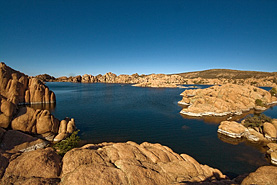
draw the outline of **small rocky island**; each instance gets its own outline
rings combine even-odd
[[[243,120],[239,123],[235,121],[222,121],[219,126],[217,131],[218,133],[237,140],[236,141],[237,142],[243,142],[243,138],[244,138],[251,142],[257,143],[263,146],[267,146],[268,147],[268,151],[267,152],[269,157],[272,164],[277,165],[277,142],[276,144],[277,136],[277,119],[272,119],[262,114],[258,115],[254,115],[253,117],[250,116]]]
[[[76,148],[69,151],[63,156],[58,154],[55,148],[51,147],[51,143],[59,141],[64,139],[74,131],[75,127],[75,123],[74,119],[65,118],[61,121],[57,119],[47,110],[35,109],[21,105],[36,103],[55,103],[55,94],[51,91],[38,79],[30,77],[12,69],[3,63],[0,63],[0,109],[0,177],[1,179],[0,184],[19,184],[23,185],[36,184],[134,184],[192,184],[196,183],[211,184],[274,184],[277,180],[277,167],[271,166],[260,167],[257,171],[247,175],[240,176],[231,180],[218,170],[208,166],[200,164],[194,159],[188,155],[184,154],[179,155],[167,147],[159,144],[151,144],[146,142],[139,144],[133,142],[119,143],[110,143],[88,144],[80,148]],[[268,101],[265,103],[271,103],[274,101],[265,93],[263,98]]]
[[[185,106],[180,113],[190,116],[195,116],[199,117],[204,116],[216,116],[235,115],[239,115],[252,109],[259,110],[264,110],[268,107],[266,106],[277,103],[277,98],[267,91],[260,88],[249,85],[226,84],[221,86],[214,86],[204,89],[186,90],[180,95],[184,97],[178,103]]]

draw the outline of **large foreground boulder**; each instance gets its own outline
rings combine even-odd
[[[34,151],[23,153],[19,156],[12,160],[10,162],[7,168],[3,177],[2,182],[8,182],[13,180],[14,182],[23,180],[21,179],[23,178],[27,179],[34,178],[58,178],[59,175],[61,170],[61,157],[57,154],[55,152],[52,148],[48,148],[44,149],[39,149]]]
[[[272,185],[276,184],[277,180],[277,167],[273,166],[264,166],[259,168],[254,172],[252,173],[243,180],[242,185],[251,185],[255,184],[260,185]]]
[[[157,144],[143,143],[139,145],[133,142],[128,142],[126,143],[113,143],[91,144],[86,145],[82,148],[74,149],[66,153],[63,159],[63,162],[61,184],[142,184],[163,184],[180,183],[188,181],[191,182],[197,182],[206,181],[210,182],[227,178],[220,171],[199,163],[189,156],[184,154],[180,155],[176,154],[168,147]]]

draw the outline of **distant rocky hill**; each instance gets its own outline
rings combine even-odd
[[[63,82],[86,83],[121,83],[136,84],[133,86],[148,87],[168,87],[172,88],[181,87],[180,85],[189,84],[195,84],[218,85],[227,84],[229,83],[242,85],[246,84],[255,86],[259,87],[263,86],[270,87],[277,87],[277,72],[272,72],[244,71],[225,69],[212,69],[210,70],[200,71],[184,73],[167,75],[168,74],[161,74],[139,75],[137,73],[132,75],[126,75],[122,74],[117,76],[116,74],[110,72],[103,75],[100,74],[96,76],[89,74],[67,77],[65,76],[57,78],[46,74],[35,76],[39,79],[45,82]]]
[[[269,72],[251,71],[232,70],[230,69],[210,69],[208,70],[199,71],[183,73],[176,74],[189,79],[197,78],[212,79],[217,78],[236,79],[241,79],[254,78],[258,79],[268,77],[277,77],[277,72]]]

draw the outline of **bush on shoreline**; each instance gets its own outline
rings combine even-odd
[[[260,99],[256,99],[255,102],[256,107],[257,106],[261,106],[264,107],[265,105],[265,103]]]
[[[257,127],[261,128],[259,127],[263,126],[264,123],[267,122],[271,123],[272,122],[272,118],[269,117],[263,114],[259,114],[261,115],[256,115],[247,117],[244,122],[244,126],[246,127],[250,127],[253,128]]]
[[[74,148],[77,147],[80,140],[80,137],[78,135],[79,130],[75,131],[68,137],[66,139],[59,142],[54,145],[53,146],[54,149],[56,149],[57,153],[62,156],[66,155],[65,154],[65,153]]]
[[[269,92],[270,92],[272,96],[276,96],[277,94],[277,89],[273,87]]]

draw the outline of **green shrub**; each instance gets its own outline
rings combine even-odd
[[[265,106],[265,103],[260,99],[256,99],[255,101],[255,105],[258,106]]]
[[[72,149],[78,146],[79,140],[80,142],[80,137],[78,135],[79,130],[75,131],[68,137],[66,139],[59,142],[54,145],[53,148],[55,148],[58,154],[62,156],[67,152]]]
[[[269,117],[263,114],[258,115],[250,116],[246,117],[246,118],[244,122],[244,126],[246,127],[250,127],[254,128],[255,127],[259,127],[264,126],[262,125],[266,122],[270,122],[271,124],[272,120],[270,117]]]
[[[277,91],[276,88],[273,87],[269,92],[270,92],[272,96],[276,96],[277,95]]]

